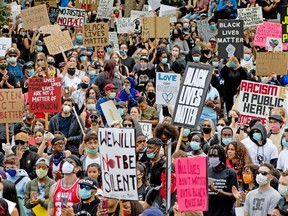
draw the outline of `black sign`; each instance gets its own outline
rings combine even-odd
[[[238,58],[243,58],[243,48],[244,50],[243,43],[244,39],[243,30],[243,20],[219,20],[218,25],[219,23],[218,34],[218,54],[219,58],[228,58],[232,56],[234,56]]]
[[[282,43],[288,43],[288,6],[283,6],[282,9],[281,19],[282,27]]]
[[[207,91],[211,81],[213,68],[207,65],[194,63],[188,63],[185,72],[177,99],[173,117],[173,124],[177,126],[188,128],[197,128],[199,120],[202,113],[203,106],[206,98]]]
[[[57,22],[57,20],[59,12],[59,8],[51,7],[49,9],[49,17],[51,24],[53,24]]]

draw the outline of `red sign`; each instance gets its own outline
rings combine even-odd
[[[29,80],[29,92],[28,90],[29,111],[35,113],[45,112],[48,113],[53,113],[60,112],[61,110],[61,85],[62,81],[61,78],[33,78]]]

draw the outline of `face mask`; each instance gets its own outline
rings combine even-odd
[[[257,174],[256,178],[256,182],[260,185],[264,185],[267,184],[268,178],[268,177],[261,174]]]
[[[202,50],[202,53],[208,55],[210,52],[210,50]]]
[[[200,61],[200,57],[193,57],[193,61],[195,62],[199,62]]]
[[[191,32],[194,32],[196,29],[196,27],[191,27]]]
[[[4,33],[9,33],[9,29],[5,28],[2,29],[2,33],[6,34]]]
[[[48,65],[53,66],[54,66],[55,62],[53,61],[47,61]]]
[[[244,54],[244,60],[249,61],[251,57],[250,56],[249,54]]]
[[[37,169],[36,170],[36,174],[38,178],[42,179],[43,178],[47,175],[48,171],[49,170]]]
[[[0,67],[0,69],[6,69],[7,65],[5,64],[1,64]]]
[[[116,95],[116,92],[110,92],[109,97],[111,99],[115,99]]]
[[[112,52],[112,48],[111,47],[107,47],[106,50],[107,53],[111,53]]]
[[[284,186],[286,185],[279,184],[278,189],[279,193],[283,196],[287,196],[288,194],[288,186]]]
[[[77,41],[82,41],[82,35],[77,35],[76,38]]]
[[[64,162],[64,163],[62,167],[62,170],[63,174],[71,174],[73,172],[74,168],[74,166],[70,163],[68,161]]]
[[[180,34],[173,34],[174,38],[179,38],[180,36]]]
[[[34,73],[34,69],[32,69],[28,71],[28,76],[31,77]]]
[[[252,175],[250,174],[243,174],[243,180],[245,184],[248,184],[253,182]]]
[[[71,110],[70,106],[66,105],[63,107],[63,112],[65,113],[69,113]]]
[[[255,133],[253,133],[253,139],[257,141],[260,141],[262,138],[262,134],[257,132]]]
[[[200,149],[200,143],[193,141],[191,141],[190,144],[189,144],[193,151],[196,151]]]
[[[87,104],[87,109],[91,111],[96,110],[96,105],[94,104]]]
[[[10,57],[9,60],[10,63],[16,63],[17,59],[16,57]]]
[[[81,56],[80,59],[82,61],[87,61],[87,56]]]
[[[27,34],[24,32],[19,33],[22,35],[20,36],[24,36],[23,37]]]
[[[41,46],[37,46],[37,50],[38,52],[42,52],[43,51],[43,47]]]
[[[210,28],[212,31],[216,29],[216,24],[212,24],[214,25],[210,25]]]
[[[217,167],[220,163],[219,157],[209,157],[209,163],[210,167]]]
[[[74,69],[68,69],[67,71],[70,76],[71,74],[71,76],[75,75],[76,70]]]
[[[121,117],[122,116],[124,115],[124,110],[121,108],[119,108],[117,109]]]
[[[222,143],[227,146],[227,145],[233,141],[233,138],[222,138]]]
[[[34,130],[37,131],[41,129],[44,129],[44,126],[36,125],[35,124]]]
[[[209,128],[204,128],[202,129],[204,134],[208,134],[212,132],[210,131],[213,129]]]
[[[278,124],[273,124],[275,125],[271,125],[271,129],[273,133],[274,131],[274,133],[279,131],[280,129],[280,125]]]
[[[183,26],[186,30],[189,26],[189,23],[184,23]]]
[[[168,61],[168,59],[166,58],[162,58],[161,62],[164,64],[166,64]]]
[[[147,97],[151,100],[155,98],[155,93],[153,92],[148,92],[147,95]]]
[[[93,77],[94,76],[96,75],[96,71],[94,69],[93,71],[89,71],[89,76]]]
[[[82,190],[81,188],[79,194],[81,199],[86,200],[90,198],[92,196],[91,191],[92,190],[86,190],[84,187]]]
[[[146,152],[146,154],[149,159],[153,159],[155,157],[155,153],[153,152],[147,154]]]
[[[212,65],[214,67],[218,67],[219,65],[219,63],[218,62],[214,62],[213,60]]]
[[[236,65],[236,63],[232,61],[230,64],[230,68],[234,68]]]
[[[232,122],[232,117],[228,117],[227,119],[228,119],[230,125]],[[235,119],[235,122],[239,122],[237,121],[239,120],[237,116]]]
[[[287,143],[286,138],[283,138],[282,141],[282,145],[287,148],[288,148],[288,141]]]
[[[179,53],[177,51],[173,51],[171,52],[172,56],[177,57],[178,57]]]
[[[140,63],[140,67],[143,69],[147,68],[147,63]]]
[[[82,82],[81,81],[80,86],[83,90],[84,89],[88,88],[90,86],[86,83]]]
[[[188,137],[190,133],[190,130],[188,129],[184,129],[183,137]]]
[[[87,148],[86,147],[86,151],[91,154],[96,154],[98,152],[98,148],[93,149]]]
[[[119,51],[120,55],[124,56],[125,55],[127,54],[127,50],[125,49],[123,49]]]
[[[15,177],[17,173],[18,172],[14,169],[9,169],[5,171],[12,177]]]
[[[97,58],[103,58],[104,57],[104,53],[98,53],[97,56]]]

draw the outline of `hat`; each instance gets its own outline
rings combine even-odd
[[[26,115],[25,115],[27,119],[34,119],[34,113],[28,112],[27,111]]]
[[[154,138],[151,138],[147,140],[147,144],[155,144],[159,146],[163,146],[163,144],[162,140],[156,137],[152,137]]]
[[[279,121],[281,124],[283,122],[283,118],[279,115],[274,114],[276,115],[271,115],[269,118],[269,120],[272,119]]]
[[[22,70],[23,72],[27,69],[30,68],[34,68],[34,62],[30,61],[26,62],[23,66]]]
[[[37,40],[36,43],[37,46],[43,46],[44,44],[44,42],[40,40]]]
[[[148,63],[149,60],[147,56],[143,55],[140,57],[140,60],[146,60]]]
[[[202,13],[201,12],[200,17],[203,16],[207,17],[207,14],[206,13]]]
[[[80,52],[79,56],[86,56],[86,50],[84,50]]]
[[[16,54],[18,57],[18,52],[14,49],[9,49],[7,52],[8,55],[12,54]]]
[[[215,38],[213,37],[209,39],[209,42],[217,42]]]
[[[138,216],[163,216],[163,214],[158,208],[154,207],[151,207],[149,208],[142,212],[143,213]]]
[[[20,132],[28,133],[30,136],[32,133],[32,131],[30,127],[24,126],[20,128]]]
[[[46,158],[42,157],[40,158],[36,161],[35,165],[42,164],[44,164],[48,166],[49,168],[49,162]]]
[[[20,140],[26,142],[29,140],[29,136],[25,133],[23,132],[18,133],[15,137],[15,141]]]
[[[98,184],[96,180],[90,177],[85,177],[85,178],[80,180],[79,183],[79,185],[85,185],[89,186],[94,189],[97,189],[98,188]]]
[[[88,47],[86,48],[87,52],[94,52],[94,51],[93,47]]]
[[[201,56],[201,51],[198,49],[192,49],[192,55],[195,54],[200,54]]]
[[[67,159],[71,159],[78,165],[76,166],[80,166],[81,168],[82,164],[79,158],[75,155],[71,155],[65,158]]]
[[[116,87],[112,84],[108,84],[104,87],[104,91],[115,89],[117,89],[117,87]]]
[[[208,20],[208,24],[210,24],[212,22],[217,23],[217,20],[213,17]]]
[[[102,66],[100,62],[98,61],[93,61],[92,65],[94,65],[95,69],[97,67],[101,67]]]
[[[129,108],[127,106],[127,103],[123,101],[119,101],[116,105],[117,109],[119,107],[125,108]]]
[[[95,110],[93,111],[91,111],[89,116],[92,117],[92,116],[96,116],[97,118],[101,116],[99,112],[100,111]]]

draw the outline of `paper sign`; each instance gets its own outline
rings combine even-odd
[[[48,25],[40,27],[39,31],[43,34],[52,34],[50,35],[56,34],[61,32],[60,26],[55,24],[56,25]]]
[[[169,17],[142,17],[142,38],[169,38],[170,36],[170,21]]]
[[[57,22],[57,20],[59,12],[59,8],[50,7],[49,10],[49,19],[52,25],[53,24]]]
[[[250,8],[242,8],[237,10],[238,12],[238,16],[239,20],[243,20],[244,22],[244,28],[253,27],[253,26],[257,26],[262,23],[263,23],[262,7],[252,7]]]
[[[117,34],[116,32],[109,32],[109,37],[110,45],[112,45],[113,49],[113,51],[119,52],[119,46]]]
[[[36,206],[32,208],[32,210],[35,215],[36,216],[40,216],[47,215],[48,212],[47,209],[42,206],[40,205],[42,204],[40,204],[36,205]]]
[[[74,0],[74,1],[76,8],[83,9],[89,11],[97,11],[98,4],[98,0]]]
[[[219,20],[218,37],[218,44],[219,58],[229,58],[233,56],[240,58],[243,58],[243,48],[244,50],[243,41],[244,36],[243,33],[243,20]]]
[[[34,4],[35,6],[43,4],[47,5],[49,7],[57,7],[57,5],[56,0],[34,0]]]
[[[177,22],[176,9],[178,8],[169,6],[165,5],[162,5],[161,3],[159,15],[160,17],[164,16],[168,16],[170,18],[170,22]]]
[[[23,21],[23,25],[25,29],[32,29],[36,27],[40,27],[45,25],[49,25],[50,23],[47,10],[46,5],[41,5],[33,7],[27,9],[21,10],[21,14]]]
[[[173,125],[188,128],[192,128],[197,127],[202,111],[208,89],[209,85],[211,81],[213,68],[211,66],[193,63],[188,63],[183,77],[181,86],[179,91],[173,116]]]
[[[135,32],[139,33],[141,30],[142,25],[141,21],[142,23],[142,18],[140,17],[149,16],[153,16],[153,12],[145,11],[141,11],[131,10],[131,16],[130,14],[131,19],[134,24],[134,28],[133,32]]]
[[[4,198],[3,199],[7,202],[8,206],[8,210],[10,214],[11,214],[14,209],[16,205],[17,204],[13,202]]]
[[[254,45],[256,46],[265,47],[266,45],[266,39],[267,37],[276,38],[282,38],[282,28],[281,24],[277,23],[267,22],[263,22],[263,24],[258,25],[255,36],[254,41]]]
[[[139,30],[140,32],[140,21],[136,19],[135,22],[137,23],[134,23],[132,18],[130,17],[126,18],[120,18],[116,19],[117,33],[120,34],[125,33],[134,32],[134,30],[135,28]],[[136,26],[136,27],[133,26],[137,25]]]
[[[198,156],[200,157],[188,158],[179,158],[175,160],[176,185],[177,191],[177,199],[179,210],[180,212],[191,211],[208,211],[208,185],[207,178],[208,174],[207,167],[207,156]]]
[[[178,93],[180,88],[180,79],[181,75],[180,74],[168,73],[157,72],[156,75],[156,104],[161,104],[165,105],[169,104],[171,105],[175,105],[177,98]]]
[[[40,112],[49,113],[56,113],[61,111],[61,87],[62,79],[60,78],[33,78],[29,80],[29,89],[28,93],[29,103],[29,111],[33,113],[42,113]]]
[[[142,132],[144,135],[146,139],[146,141],[151,138],[153,138],[152,127],[152,123],[143,122],[139,122],[140,126],[141,126]]]
[[[66,31],[61,32],[54,35],[49,36],[44,38],[44,41],[47,48],[49,52],[49,54],[55,55],[60,53],[63,51],[67,51],[73,48],[74,46],[70,36],[69,31],[66,30]]]
[[[97,18],[106,19],[104,18],[109,19],[110,17],[110,16],[113,6],[114,0],[99,0],[99,4],[97,12],[97,16],[96,16]]]
[[[264,125],[266,121],[265,114],[270,115],[271,111],[274,107],[282,107],[286,104],[284,102],[286,97],[286,93],[287,87],[282,87],[274,85],[265,84],[247,81],[242,81],[240,87],[239,99],[238,104],[238,111],[241,113],[240,122],[244,122],[244,118],[247,118],[247,124],[253,118],[257,118],[261,119]],[[258,65],[258,59],[257,62]]]
[[[269,51],[282,51],[283,47],[282,40],[281,38],[272,38],[268,37],[267,39],[266,37],[266,50]]]
[[[282,6],[281,22],[282,26],[282,42],[284,43],[288,43],[288,6]]]
[[[256,74],[260,76],[270,76],[272,72],[274,72],[278,75],[283,75],[287,74],[287,67],[288,53],[286,52],[274,52],[276,53],[270,52],[257,52],[257,67]]]
[[[84,29],[83,40],[84,46],[88,47],[89,46],[93,47],[98,46],[104,46],[109,45],[108,36],[108,23],[103,23],[95,23],[85,24],[83,28]]]
[[[170,36],[170,18],[168,17],[157,17],[156,20],[156,24],[155,22],[156,28],[156,37],[159,38],[169,38]]]
[[[110,100],[106,102],[100,104],[101,108],[106,119],[108,125],[111,126],[112,124],[112,122],[117,121],[119,122],[123,120],[122,119],[115,105],[112,100]]]
[[[210,26],[208,22],[208,19],[205,19],[201,20],[197,20],[197,30],[200,36],[204,37],[207,32],[210,31]]]
[[[161,2],[160,0],[148,0],[148,3],[150,7],[151,7],[153,11],[156,11],[161,5],[160,1]]]
[[[6,52],[7,49],[11,47],[12,40],[10,39],[12,38],[1,37],[0,40],[0,56],[5,56]]]
[[[24,103],[24,99],[21,88],[17,88],[13,89],[1,89],[0,92],[0,123],[12,123],[21,122],[23,121],[22,116],[23,109]]]
[[[77,28],[82,27],[84,24],[85,10],[72,8],[64,7],[59,7],[59,12],[58,16],[57,21],[60,26],[67,26]]]
[[[13,18],[17,18],[15,17],[21,13],[21,5],[17,5],[15,6],[11,6],[11,17]]]
[[[115,199],[134,200],[138,200],[137,186],[136,165],[136,154],[135,133],[135,129],[106,128],[98,128],[98,141],[100,153],[101,168],[102,178],[102,188],[104,197],[114,198]]]

